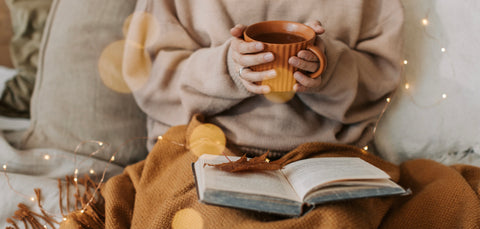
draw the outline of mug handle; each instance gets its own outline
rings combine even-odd
[[[320,76],[324,71],[326,67],[326,57],[324,53],[316,46],[312,45],[309,45],[305,48],[308,50],[312,52],[316,55],[319,60],[319,64],[320,64],[319,68],[314,72],[310,74],[311,79],[312,78],[316,78]]]

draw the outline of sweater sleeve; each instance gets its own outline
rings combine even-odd
[[[239,82],[235,82],[230,74],[227,64],[227,58],[231,35],[227,24],[224,28],[218,28],[214,31],[206,31],[201,28],[196,28],[188,21],[177,14],[178,7],[171,1],[138,0],[137,5],[137,13],[149,15],[145,17],[154,17],[147,32],[144,26],[132,26],[139,23],[132,22],[128,32],[128,37],[134,37],[142,42],[152,60],[150,77],[142,88],[133,92],[136,100],[141,109],[150,117],[158,121],[174,125],[186,124],[194,113],[201,113],[205,115],[215,115],[237,104],[246,98],[253,95],[239,85]],[[214,40],[210,39],[209,32],[221,33],[221,39]],[[137,35],[141,33],[147,33],[147,35]]]
[[[355,42],[350,43],[338,36],[329,35],[328,31],[321,37],[325,44],[328,63],[327,68],[322,77],[322,83],[321,87],[312,92],[304,93],[298,93],[299,98],[314,111],[320,115],[345,124],[353,124],[374,118],[379,114],[384,107],[386,98],[392,93],[399,84],[401,75],[402,41],[403,12],[398,2],[393,0],[393,7],[390,3],[390,10],[378,8],[378,12],[368,12],[368,14],[379,15],[378,17],[365,18],[363,25],[370,25],[369,28],[361,28],[358,37]]]

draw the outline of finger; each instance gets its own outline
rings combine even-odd
[[[310,27],[318,34],[319,34],[319,35],[324,33],[325,31],[324,27],[323,26],[320,21],[314,20],[316,21],[310,21],[305,23],[306,25]]]
[[[297,83],[296,83],[293,88],[294,91],[297,92],[304,92],[308,90],[308,88]]]
[[[237,38],[232,40],[231,46],[233,50],[241,54],[257,53],[263,50],[264,49],[264,45],[260,42],[247,42],[241,39]]]
[[[302,50],[298,52],[297,56],[302,59],[308,61],[314,62],[319,61],[318,57],[313,53],[310,51],[304,50]]]
[[[298,71],[294,73],[294,77],[297,81],[299,85],[304,87],[311,88],[319,87],[321,84],[321,77],[318,77],[314,79],[307,76],[301,72]]]
[[[235,37],[240,37],[244,34],[243,33],[247,26],[246,26],[242,24],[238,24],[236,25],[232,28],[230,30],[231,35]]]
[[[275,78],[276,74],[276,72],[274,69],[265,71],[252,71],[251,69],[245,68],[242,72],[240,76],[243,79],[250,82],[259,82],[270,79]]]
[[[314,72],[318,69],[319,65],[319,63],[318,62],[314,62],[306,61],[302,59],[295,56],[293,56],[289,58],[288,63],[293,66],[298,68],[299,69],[309,72]]]
[[[237,52],[233,52],[232,54],[232,58],[238,65],[243,66],[249,67],[252,66],[266,63],[270,62],[274,60],[274,55],[270,52],[264,52],[256,54],[253,54],[243,55]]]
[[[270,92],[271,90],[269,86],[265,85],[259,85],[249,82],[245,80],[243,80],[241,81],[245,88],[249,91],[256,94],[266,94]]]

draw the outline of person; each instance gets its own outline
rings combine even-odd
[[[288,0],[174,0],[138,0],[137,11],[149,13],[157,20],[159,31],[153,37],[144,39],[146,49],[153,60],[151,75],[144,87],[134,92],[137,102],[149,117],[148,131],[151,137],[165,135],[154,145],[150,142],[150,153],[144,161],[127,167],[121,175],[111,178],[101,190],[105,203],[105,224],[107,228],[179,228],[186,227],[209,228],[403,228],[407,225],[428,225],[431,229],[446,226],[471,228],[478,224],[478,210],[466,211],[461,209],[479,209],[478,192],[472,189],[479,179],[460,175],[475,168],[441,166],[428,160],[416,160],[397,166],[353,146],[363,146],[372,140],[374,123],[384,108],[386,100],[399,84],[401,75],[403,10],[399,0],[351,0],[347,1],[315,0],[292,1]],[[275,156],[294,155],[296,160],[312,156],[336,156],[359,157],[383,170],[397,183],[412,190],[412,195],[392,198],[368,198],[321,205],[301,217],[291,218],[240,209],[215,206],[199,202],[191,165],[199,157],[190,149],[189,140],[198,126],[205,122],[214,124],[222,129],[231,144],[225,150],[227,156],[237,152],[255,155],[269,151]],[[300,72],[295,73],[296,83],[294,97],[282,103],[273,102],[267,99],[269,88],[254,83],[272,76],[271,71],[257,72],[249,70],[250,66],[273,60],[259,43],[246,43],[240,38],[245,26],[266,20],[285,20],[306,23],[318,33],[316,45],[326,52],[327,67],[320,77],[312,79]],[[289,62],[307,72],[315,71],[319,64],[307,53],[301,52]],[[130,27],[129,34],[143,33],[142,28]],[[461,204],[450,208],[452,201],[459,198]],[[204,120],[195,119],[196,114],[203,114]],[[442,187],[427,188],[440,183]],[[438,206],[449,206],[440,211]]]
[[[223,130],[230,145],[241,153],[256,155],[269,151],[273,155],[280,156],[305,142],[328,142],[349,144],[362,147],[372,142],[375,123],[386,103],[386,99],[399,84],[401,75],[403,10],[399,1],[373,0],[357,0],[346,3],[326,0],[309,0],[299,3],[288,0],[200,1],[188,0],[172,1],[138,0],[137,11],[151,14],[159,27],[154,36],[146,37],[144,46],[152,60],[152,67],[149,79],[141,89],[133,92],[138,105],[148,116],[148,132],[151,139],[164,134],[170,127],[188,123],[194,114],[203,114],[208,123],[215,124]],[[284,102],[273,102],[268,99],[270,88],[254,83],[275,76],[274,71],[254,72],[249,67],[274,60],[271,53],[263,51],[262,43],[246,42],[241,37],[246,25],[268,20],[286,20],[305,23],[314,29],[317,34],[316,45],[326,52],[327,68],[320,77],[313,79],[301,72],[314,72],[318,67],[318,61],[307,51],[300,51],[298,55],[290,58],[289,63],[302,69],[294,74],[297,83],[294,88],[296,92],[294,97]],[[145,33],[144,27],[131,26],[128,34]],[[153,139],[147,144],[150,151],[155,143]]]
[[[424,225],[428,228],[475,228],[478,224],[480,204],[478,193],[473,187],[478,187],[478,177],[472,167],[449,167],[427,160],[416,160],[397,166],[354,146],[363,146],[373,139],[372,129],[389,96],[399,83],[401,74],[403,10],[399,0],[354,0],[344,1],[322,0],[137,0],[137,12],[151,14],[158,29],[156,33],[131,25],[128,35],[147,33],[139,47],[144,47],[152,59],[151,75],[145,85],[134,93],[137,102],[150,118],[148,129],[151,137],[162,135],[155,145],[150,141],[151,151],[145,160],[125,168],[124,173],[108,180],[102,188],[105,210],[90,219],[105,219],[105,228],[409,228]],[[211,123],[221,128],[230,143],[224,150],[226,155],[249,153],[253,155],[270,151],[273,157],[287,155],[281,159],[298,160],[309,157],[359,157],[383,170],[397,183],[412,190],[412,196],[366,198],[319,205],[301,217],[288,218],[271,214],[205,204],[199,201],[191,164],[198,160],[198,154],[192,151],[191,138],[204,123]],[[326,49],[327,67],[319,78],[311,79],[300,72],[295,73],[297,91],[290,100],[278,103],[268,99],[269,89],[255,83],[273,75],[270,71],[252,72],[248,67],[271,60],[271,56],[257,43],[247,43],[240,39],[244,26],[266,20],[284,20],[307,23],[318,33],[316,46]],[[314,71],[319,65],[308,53],[300,52],[289,61],[306,72]],[[272,184],[258,182],[259,187]],[[195,114],[203,114],[202,120]]]

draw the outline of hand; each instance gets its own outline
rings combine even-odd
[[[302,50],[298,52],[297,56],[293,56],[289,58],[289,64],[301,70],[294,73],[294,76],[297,82],[294,86],[294,90],[297,92],[302,92],[306,91],[311,88],[319,87],[321,84],[321,76],[314,79],[304,74],[303,72],[315,72],[320,66],[318,58],[310,51],[306,50]],[[304,24],[310,27],[315,31],[317,35],[324,34],[325,30],[319,21],[311,21]],[[317,38],[316,42],[324,53],[325,47],[322,40]]]
[[[274,55],[270,52],[262,52],[264,49],[264,45],[260,42],[247,42],[240,38],[247,26],[243,25],[237,25],[229,31],[234,38],[231,43],[229,52],[236,65],[237,72],[241,73],[239,77],[242,83],[248,91],[257,94],[265,94],[270,92],[270,87],[265,85],[258,85],[254,82],[260,82],[269,79],[276,77],[276,70],[258,71],[251,71],[248,67],[270,62],[274,60]]]

